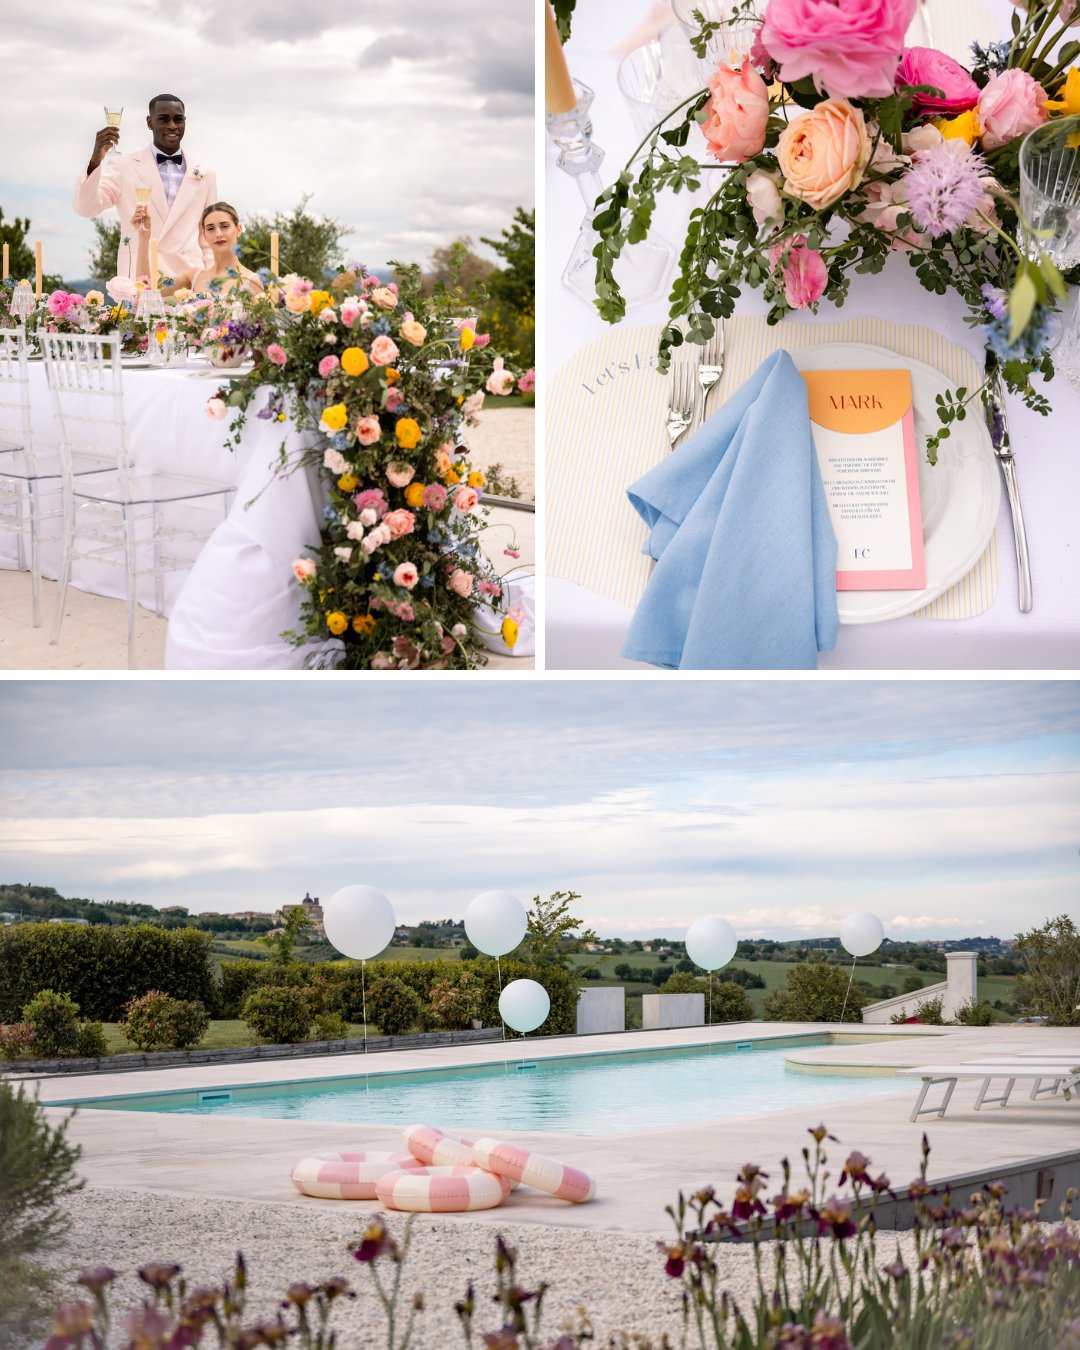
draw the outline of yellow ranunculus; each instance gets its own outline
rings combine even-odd
[[[348,626],[349,621],[345,613],[338,611],[332,611],[325,615],[326,624],[330,632],[335,636],[343,633]]]
[[[360,347],[348,347],[342,351],[340,361],[341,367],[347,375],[355,377],[360,376],[369,369],[369,360],[366,353]]]
[[[502,621],[501,630],[502,639],[507,647],[512,649],[517,642],[519,629],[517,624],[512,618],[508,617]]]
[[[343,429],[348,419],[347,409],[345,403],[337,403],[324,409],[321,418],[323,424],[329,431],[337,431]]]
[[[467,351],[471,349],[475,342],[475,330],[469,327],[465,327],[460,330],[459,343],[461,351]]]
[[[400,372],[394,368],[388,366],[384,368],[387,385],[395,385],[400,379]]]
[[[938,120],[935,124],[945,140],[961,139],[971,146],[978,137],[981,131],[978,115],[976,109],[972,109],[954,117]]]
[[[309,304],[310,312],[317,315],[325,308],[331,305],[332,301],[329,292],[322,290],[313,290],[309,295]]]
[[[1071,67],[1068,72],[1062,85],[1058,91],[1056,99],[1048,100],[1043,106],[1051,113],[1060,113],[1064,115],[1075,115],[1080,114],[1080,68]]]
[[[409,450],[414,449],[420,441],[422,433],[420,426],[414,419],[405,417],[397,420],[395,427],[395,433],[398,444],[404,449]]]
[[[405,488],[404,497],[407,504],[414,509],[422,506],[425,488],[424,484],[414,481]]]
[[[376,625],[376,620],[371,614],[357,615],[352,622],[352,627],[355,632],[361,635],[368,635],[373,631]]]
[[[461,475],[456,469],[450,466],[443,475],[444,482],[449,485],[458,485],[461,481]]]
[[[354,474],[350,472],[342,475],[337,479],[337,486],[339,490],[345,493],[350,493],[355,491],[359,484],[359,478]]]
[[[467,485],[472,488],[477,489],[483,488],[486,480],[484,474],[478,470],[474,470],[468,476],[467,480]]]

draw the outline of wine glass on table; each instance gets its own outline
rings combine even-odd
[[[1022,241],[1028,255],[1033,261],[1045,254],[1062,273],[1080,266],[1080,115],[1055,119],[1030,133],[1022,143],[1019,158]],[[1071,298],[1071,310],[1064,315],[1050,346],[1056,347],[1055,364],[1072,384],[1080,388],[1080,298],[1075,290]]]
[[[104,105],[104,113],[107,127],[115,128],[119,133],[123,110],[122,106],[114,106]],[[108,153],[111,154],[116,154],[120,153],[117,146],[113,144]]]

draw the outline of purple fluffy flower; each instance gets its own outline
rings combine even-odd
[[[902,177],[907,189],[908,205],[917,228],[934,236],[951,234],[963,226],[971,214],[979,207],[986,190],[980,179],[990,171],[982,155],[967,150],[960,142],[952,141],[919,153],[915,161]]]

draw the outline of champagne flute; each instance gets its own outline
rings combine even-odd
[[[107,126],[119,130],[121,123],[122,114],[123,110],[122,106],[118,107],[111,107],[105,104],[104,109],[104,113]],[[110,148],[109,154],[115,154],[120,153],[117,146],[115,145]]]
[[[137,186],[135,189],[136,204],[140,206],[146,206],[150,203],[151,189],[149,186]]]

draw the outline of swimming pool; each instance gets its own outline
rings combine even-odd
[[[342,1078],[83,1100],[82,1108],[393,1125],[432,1122],[449,1129],[494,1129],[605,1134],[803,1106],[823,1107],[834,1101],[914,1090],[891,1076],[831,1073],[818,1076],[785,1069],[786,1050],[832,1043],[829,1035],[770,1041],[521,1060],[509,1049],[504,1063],[428,1071],[373,1072]]]

